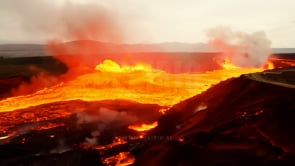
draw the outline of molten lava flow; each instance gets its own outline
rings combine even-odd
[[[121,66],[115,62],[110,60],[105,60],[104,63],[100,64],[95,67],[95,71],[96,70],[103,72],[112,72],[125,73],[137,71],[144,71],[148,72],[153,70],[152,67],[146,64],[140,63],[135,64],[137,65],[131,66],[123,65]]]
[[[109,157],[102,160],[105,165],[110,165],[123,166],[127,166],[133,164],[135,161],[135,159],[130,152],[120,152],[120,153],[114,156]]]
[[[98,150],[110,149],[111,148],[115,146],[122,145],[122,144],[126,144],[127,143],[123,138],[119,137],[115,137],[113,141],[113,143],[105,145],[95,146],[94,148]]]
[[[146,124],[136,125],[132,125],[128,126],[128,128],[139,132],[147,131],[156,127],[157,127],[158,123],[157,121],[155,122],[154,122],[151,124]]]
[[[33,128],[33,130],[41,131],[42,130],[46,130],[57,127],[62,126],[64,126],[64,124],[58,123],[46,123],[48,124],[39,125]]]
[[[106,165],[107,165],[126,166],[134,163],[135,159],[130,152],[121,152],[117,154],[117,155],[105,157],[102,157],[101,161]],[[91,148],[95,149],[99,151],[100,155],[104,156],[106,151],[113,148],[114,147],[121,145],[127,144],[127,143],[123,138],[119,137],[115,137],[112,143],[111,144],[103,145],[91,146],[83,144],[82,147],[86,149]]]
[[[0,101],[0,112],[11,111],[32,106],[61,101],[79,100],[88,101],[95,101],[120,99],[149,104],[157,104],[163,106],[171,106],[183,100],[198,94],[206,90],[214,84],[226,79],[239,76],[243,74],[258,72],[263,71],[263,68],[242,68],[232,65],[227,58],[222,65],[223,69],[216,70],[203,73],[191,73],[173,74],[165,72],[166,71],[157,70],[146,64],[137,64],[133,66],[122,65],[122,66],[110,60],[106,60],[102,63],[96,66],[92,72],[79,76],[72,80],[58,84],[58,85],[43,89],[33,94],[8,98]]]

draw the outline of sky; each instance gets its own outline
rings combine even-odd
[[[114,42],[134,43],[181,42],[197,43],[202,42],[206,43],[208,39],[207,32],[211,29],[221,26],[230,28],[233,30],[248,33],[254,33],[258,31],[264,32],[272,44],[272,47],[295,47],[295,0],[199,0],[46,0],[0,0],[0,43],[44,43],[50,40],[58,39],[67,40],[74,40],[77,36],[73,37],[72,33],[78,29],[83,27],[83,31],[92,31],[88,33],[83,32],[82,36],[93,37],[92,39]],[[81,25],[90,21],[97,20],[95,24],[92,23],[90,27],[86,28]],[[99,28],[99,33],[94,29]]]

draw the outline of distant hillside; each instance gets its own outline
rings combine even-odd
[[[60,44],[54,46],[55,48],[60,49],[66,49],[68,53],[80,53],[80,52],[93,54],[100,53],[105,53],[134,52],[215,52],[218,50],[215,50],[204,43],[190,43],[170,42],[162,43],[140,44],[119,44],[103,42],[87,40],[80,40],[78,41],[73,41]],[[22,57],[43,56],[47,56],[51,54],[46,50],[47,46],[39,44],[2,44],[0,47],[0,57]],[[275,54],[280,53],[295,53],[295,48],[274,48],[272,49]]]
[[[272,49],[273,53],[295,53],[295,48],[274,48]]]
[[[97,41],[85,40],[81,40],[77,41],[73,41],[60,44],[53,46],[59,49],[65,49],[73,53],[81,52],[92,53],[108,53],[129,52],[214,52],[214,50],[207,45],[202,43],[195,44],[189,43],[169,42],[165,43],[139,44],[120,44],[101,42]],[[39,56],[47,56],[50,54],[47,50],[47,46],[39,44],[2,44],[0,47],[0,57],[18,57]]]
[[[186,43],[172,42],[162,43],[140,44],[123,44],[109,43],[96,41],[86,40],[78,40],[80,41],[75,41],[64,43],[57,46],[61,46],[63,49],[65,48],[69,50],[74,53],[80,52],[81,51],[86,52],[91,51],[91,53],[106,53],[131,52],[215,52],[217,51],[211,48],[206,44],[202,43]]]
[[[45,51],[45,49],[44,45],[38,44],[3,44],[1,45],[0,46],[0,57],[27,57],[42,56],[46,56],[50,55]]]

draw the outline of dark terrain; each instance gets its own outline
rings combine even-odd
[[[64,74],[68,70],[66,65],[54,58],[50,56],[46,56],[48,57],[30,57],[8,58],[0,58],[0,99],[5,97],[9,97],[12,90],[17,88],[20,84],[25,83],[30,83],[30,81],[33,77],[37,77],[42,74],[42,75],[51,76],[56,76]]]
[[[238,78],[225,81],[211,88],[204,93],[177,104],[165,115],[160,118],[158,127],[149,133],[149,135],[168,135],[174,138],[182,138],[181,142],[176,140],[170,141],[165,141],[148,147],[138,156],[137,165],[195,165],[192,163],[203,165],[295,165],[295,135],[293,131],[295,126],[295,97],[295,81],[294,77],[290,78],[290,73],[293,77],[295,74],[295,68],[290,68],[254,74],[244,75]]]

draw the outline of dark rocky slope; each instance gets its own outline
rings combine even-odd
[[[294,83],[295,69],[279,69],[279,70],[242,76],[238,78],[225,81],[213,87],[204,93],[177,104],[160,119],[158,127],[149,133],[149,137],[158,136],[162,136],[170,138],[152,145],[148,145],[141,151],[137,157],[137,165],[295,165],[295,94]]]

